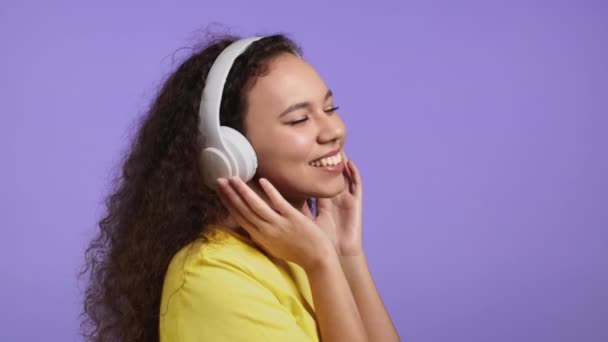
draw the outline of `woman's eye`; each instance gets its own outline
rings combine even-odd
[[[289,122],[290,125],[294,126],[304,122],[308,120],[308,117],[295,121]]]
[[[337,111],[340,107],[339,106],[336,106],[329,108],[324,111],[327,113],[329,113]]]

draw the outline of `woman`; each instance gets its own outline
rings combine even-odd
[[[352,161],[346,162],[343,152],[345,128],[336,111],[331,91],[311,66],[304,61],[294,43],[280,34],[250,41],[231,63],[218,103],[220,124],[243,134],[254,152],[253,177],[216,177],[218,167],[206,152],[213,134],[206,131],[206,95],[212,87],[207,77],[219,55],[236,41],[233,37],[217,39],[187,59],[167,80],[142,123],[127,158],[116,190],[107,200],[108,213],[100,223],[101,232],[87,249],[87,270],[92,275],[86,294],[83,326],[86,337],[93,340],[156,341],[317,341],[387,341],[399,339],[377,292],[367,266],[362,244],[362,196],[360,176]]]

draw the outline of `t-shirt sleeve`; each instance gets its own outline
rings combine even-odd
[[[161,327],[161,340],[190,342],[199,341],[310,341],[310,339],[297,323],[293,314],[281,304],[275,295],[252,275],[227,262],[219,260],[205,260],[203,263],[187,270],[183,277],[184,282],[169,298],[166,312],[161,312],[163,323]]]

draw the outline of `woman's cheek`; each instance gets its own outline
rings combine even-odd
[[[314,140],[304,135],[300,134],[292,134],[279,141],[285,142],[280,144],[276,145],[282,149],[283,149],[283,155],[288,156],[290,160],[307,162],[314,156],[313,152],[314,144]]]

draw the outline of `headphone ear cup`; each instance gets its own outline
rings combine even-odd
[[[228,156],[217,148],[210,147],[203,149],[200,160],[200,165],[203,172],[203,178],[207,186],[213,189],[217,188],[215,181],[219,178],[225,178],[231,176],[232,172],[231,163]]]
[[[257,158],[253,147],[247,139],[239,132],[231,127],[221,126],[220,129],[224,143],[230,155],[231,159],[234,163],[232,169],[232,176],[237,176],[246,182],[252,179],[257,168]]]

